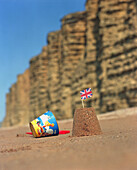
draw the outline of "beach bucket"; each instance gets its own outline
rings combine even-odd
[[[59,133],[59,128],[55,117],[51,111],[48,111],[36,119],[30,122],[30,128],[34,137],[49,136],[58,135]]]

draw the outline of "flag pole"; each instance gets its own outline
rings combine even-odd
[[[82,105],[84,109],[84,103],[82,99]]]

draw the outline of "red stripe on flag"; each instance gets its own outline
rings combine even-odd
[[[84,92],[85,90],[85,94],[82,94],[81,97],[86,96],[87,99],[88,96],[86,95],[91,94],[92,94],[92,91],[88,92],[87,93],[85,89]]]

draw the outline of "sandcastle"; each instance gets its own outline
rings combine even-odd
[[[99,122],[95,113],[95,111],[93,107],[89,107],[91,108],[84,108],[76,109],[75,113],[74,114],[73,125],[72,136],[78,136],[76,137],[85,136],[97,135],[102,134],[101,128],[100,127]]]

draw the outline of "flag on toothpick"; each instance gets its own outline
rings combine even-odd
[[[91,88],[87,88],[87,89],[80,91],[81,99],[84,100],[84,99],[92,97],[92,93]]]
[[[83,109],[84,107],[84,102],[83,101],[84,99],[92,97],[92,93],[91,88],[87,88],[87,89],[80,91],[80,92],[82,103]]]

